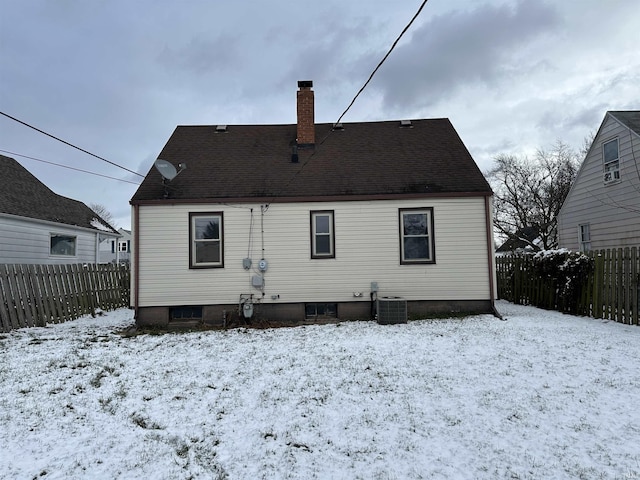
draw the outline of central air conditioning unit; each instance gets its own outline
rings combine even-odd
[[[407,323],[407,304],[405,299],[401,297],[381,297],[377,299],[377,322],[380,324],[390,324]]]

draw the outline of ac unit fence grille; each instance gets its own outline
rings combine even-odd
[[[388,324],[407,323],[407,305],[406,300],[401,297],[382,297],[377,300],[377,310],[378,318],[377,320],[379,324]]]

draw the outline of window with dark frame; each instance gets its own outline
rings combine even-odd
[[[324,258],[335,258],[334,211],[311,211],[311,258],[317,259]]]
[[[76,256],[76,237],[67,235],[51,234],[50,237],[50,255],[55,256]]]
[[[433,230],[433,207],[425,207],[427,208],[403,209],[399,209],[400,239],[400,264],[424,264],[435,263],[434,239]]]
[[[603,178],[605,183],[609,183],[620,180],[619,149],[618,138],[608,141],[603,144],[603,167],[604,171]]]
[[[223,231],[223,212],[208,212],[206,213],[190,213],[190,268],[220,268],[224,266]]]
[[[171,321],[178,320],[201,320],[203,317],[203,306],[182,306],[180,307],[171,307],[169,310],[169,317]]]

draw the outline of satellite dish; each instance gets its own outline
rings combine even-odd
[[[169,181],[173,180],[177,175],[178,173],[175,167],[169,162],[158,158],[154,164],[156,168],[162,176],[165,179]]]
[[[164,180],[170,181],[172,180],[183,171],[186,169],[186,164],[182,163],[178,164],[180,170],[176,172],[176,168],[169,162],[158,158],[154,163],[156,168],[162,176]]]

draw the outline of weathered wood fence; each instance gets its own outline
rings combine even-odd
[[[58,323],[75,319],[83,315],[95,314],[96,309],[111,310],[129,305],[130,273],[128,265],[120,265],[108,264],[104,265],[86,264],[56,265],[34,265],[0,264],[0,331],[6,332],[16,328],[44,326],[48,323]]]
[[[571,294],[567,295],[560,282],[567,280],[540,275],[533,265],[533,257],[529,255],[502,256],[496,259],[497,271],[498,297],[519,304],[530,305],[597,318],[608,319],[627,324],[639,325],[640,267],[640,255],[637,247],[623,249],[595,251],[587,253],[593,260],[593,268],[580,278],[572,279]]]

